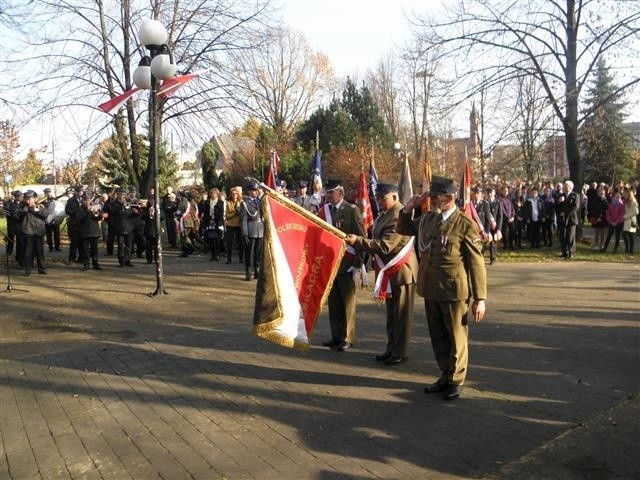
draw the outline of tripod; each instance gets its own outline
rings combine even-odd
[[[5,289],[0,292],[0,293],[9,293],[13,291],[17,291],[28,292],[28,290],[24,289],[14,288],[11,283],[11,278],[9,260],[9,250],[8,252],[9,239],[7,235],[0,231],[0,235],[5,244],[5,264],[7,280],[7,285]]]

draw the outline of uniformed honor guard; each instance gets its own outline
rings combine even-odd
[[[416,235],[420,254],[418,294],[424,297],[426,314],[433,349],[436,361],[441,373],[437,381],[424,389],[426,393],[444,392],[445,400],[454,400],[459,397],[467,375],[468,363],[468,320],[469,304],[472,297],[471,314],[475,322],[481,321],[485,314],[486,284],[486,273],[482,249],[483,242],[478,228],[473,220],[461,213],[455,203],[458,188],[454,181],[440,177],[433,177],[430,192],[431,200],[441,212],[426,212],[420,219],[412,220],[413,209],[422,202],[422,197],[414,196],[408,201],[400,216],[398,230],[409,235]]]
[[[372,228],[371,239],[356,235],[348,235],[346,239],[347,245],[352,245],[374,257],[376,265],[376,296],[386,304],[386,315],[387,343],[385,352],[375,358],[388,366],[398,365],[407,361],[413,314],[413,306],[418,267],[412,237],[397,232],[398,217],[403,207],[398,200],[398,186],[388,183],[378,183],[376,193],[376,201],[380,212]]]
[[[356,320],[356,288],[354,278],[355,274],[360,271],[363,263],[363,255],[362,251],[349,246],[346,253],[343,257],[328,297],[329,316],[331,331],[331,339],[322,344],[338,351],[344,351],[352,347],[355,338]],[[340,180],[328,180],[325,191],[327,201],[319,215],[326,221],[346,234],[352,234],[363,237],[367,234],[364,229],[362,215],[357,206],[344,200],[344,189]]]
[[[262,203],[259,197],[259,185],[253,181],[247,186],[248,196],[244,197],[239,213],[241,231],[242,239],[244,244],[245,280],[250,281],[251,277],[250,269],[253,264],[253,278],[257,279],[262,256],[263,247],[264,227],[262,216]]]

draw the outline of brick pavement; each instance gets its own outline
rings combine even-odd
[[[109,258],[104,272],[81,272],[77,266],[52,265],[48,276],[16,277],[17,282],[31,291],[0,295],[0,316],[3,337],[0,349],[0,478],[279,479],[633,478],[640,476],[637,447],[639,437],[638,264],[536,263],[491,265],[489,315],[485,323],[471,327],[470,376],[462,399],[449,403],[421,391],[437,374],[429,344],[421,305],[418,301],[409,363],[396,368],[382,367],[371,358],[385,347],[383,311],[364,290],[359,295],[357,348],[341,354],[316,346],[304,355],[265,342],[250,335],[253,283],[244,282],[239,266],[206,262],[204,257],[181,259],[170,253],[165,260],[168,296],[150,300],[143,294],[155,287],[152,268],[117,269]],[[326,312],[319,321],[314,342],[317,346],[329,333]]]

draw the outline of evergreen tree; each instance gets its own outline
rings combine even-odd
[[[19,183],[26,184],[40,183],[44,177],[44,167],[42,161],[37,158],[35,149],[29,149],[28,153],[23,165],[20,170],[18,177]]]
[[[632,156],[630,150],[628,137],[622,126],[624,117],[623,112],[625,105],[620,95],[604,59],[600,57],[595,74],[595,79],[586,92],[584,113],[585,118],[581,131],[581,141],[585,180],[589,182],[598,182],[602,181],[612,184],[619,180],[628,180],[633,174]]]
[[[130,176],[126,167],[123,154],[114,134],[108,147],[103,150],[100,154],[100,162],[96,167],[100,174],[99,181],[100,186],[104,189],[116,185],[124,187],[127,186],[136,186],[140,192],[141,197],[146,196],[147,192],[145,188],[140,188]],[[176,154],[167,150],[167,143],[163,141],[158,146],[158,175],[159,187],[161,192],[165,190],[167,186],[174,186],[177,180],[178,167]],[[141,154],[140,173],[146,172],[149,158],[149,145],[146,136],[140,135],[138,140],[141,148]]]
[[[215,171],[215,167],[217,162],[217,153],[212,142],[205,142],[200,150],[197,154],[201,165],[202,170],[203,186],[206,192],[215,186],[218,179]]]

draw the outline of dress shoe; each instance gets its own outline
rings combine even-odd
[[[344,351],[345,351],[353,347],[353,344],[348,342],[341,342],[336,346],[336,350],[341,352]]]
[[[229,258],[226,262],[226,264],[231,264],[231,260]]]
[[[325,347],[331,347],[329,348],[336,347],[340,344],[340,342],[335,340],[332,340],[323,342],[322,343],[321,345]]]
[[[462,386],[460,385],[456,385],[450,384],[443,398],[446,400],[450,401],[459,398],[462,390]]]
[[[375,356],[375,360],[378,361],[383,362],[387,360],[392,356],[391,353],[392,352],[386,352],[382,354],[380,354]]]
[[[258,278],[258,272],[254,272],[253,274],[253,278],[256,279]]]
[[[134,266],[131,262],[127,262],[126,261],[125,266],[130,267],[134,267]]]
[[[44,275],[48,274],[47,273],[46,270],[42,269],[37,271],[39,272],[37,273]]]
[[[60,248],[55,248],[55,251],[60,252],[63,250]]]
[[[449,384],[447,378],[441,376],[435,383],[428,385],[424,387],[424,393],[436,393],[445,391],[449,389]]]
[[[251,276],[249,272],[246,272],[245,276],[245,280],[248,281],[252,280],[251,279]]]
[[[95,264],[94,266],[93,264],[93,269],[96,270],[103,270],[103,269],[99,264]]]
[[[55,250],[53,248],[49,248],[49,252],[53,252]]]
[[[404,363],[408,360],[408,357],[395,357],[391,356],[386,360],[384,361],[384,365],[389,366],[393,366],[398,365]]]

